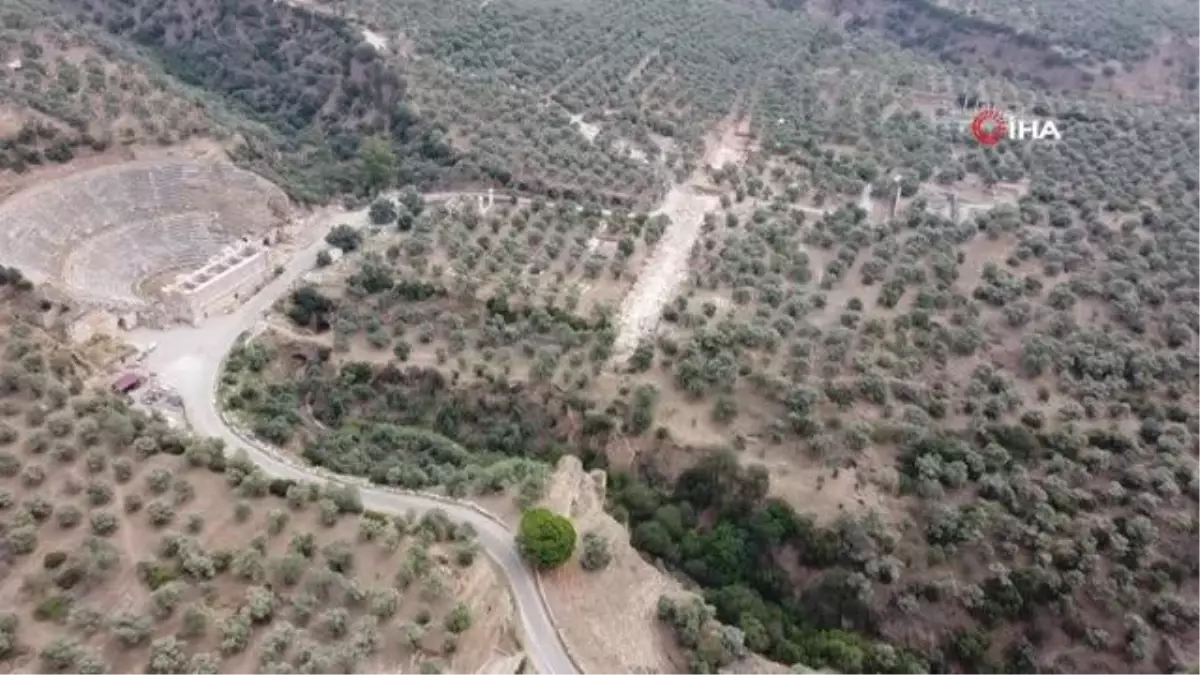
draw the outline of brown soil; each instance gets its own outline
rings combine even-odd
[[[398,615],[380,625],[381,632],[396,631],[425,607],[436,617],[423,643],[429,655],[436,655],[445,636],[439,620],[456,598],[471,607],[474,624],[459,640],[460,649],[449,657],[450,672],[474,672],[499,656],[510,656],[517,650],[512,602],[492,567],[482,558],[464,570],[449,562],[452,549],[445,547],[434,557],[448,561],[438,566],[449,582],[449,599],[430,604],[420,600],[417,584],[402,598]],[[206,551],[237,550],[266,529],[266,515],[271,508],[285,507],[281,499],[255,503],[255,513],[246,523],[235,520],[230,489],[222,477],[199,468],[179,473],[180,460],[162,456],[140,463],[132,482],[117,487],[114,505],[136,493],[149,500],[144,481],[158,467],[175,468],[176,480],[184,480],[195,489],[195,500],[178,510],[177,527],[193,514],[205,516],[205,531],[196,538]],[[22,655],[13,662],[15,672],[38,672],[37,652],[55,638],[74,634],[63,625],[34,619],[33,608],[45,599],[43,557],[53,551],[77,551],[89,533],[86,523],[66,532],[50,522],[41,527],[38,546],[32,554],[7,562],[0,585],[0,606],[21,616]],[[120,553],[119,567],[99,587],[78,596],[75,605],[95,608],[110,616],[123,612],[143,613],[151,592],[137,577],[136,562],[154,558],[154,552],[166,531],[147,526],[145,513],[125,517],[111,541]],[[268,556],[283,556],[293,533],[314,533],[319,548],[336,541],[352,542],[359,568],[356,578],[364,588],[391,586],[405,553],[387,554],[379,544],[357,542],[357,518],[343,517],[333,529],[318,524],[315,506],[304,511],[292,512],[288,528],[268,541]],[[51,499],[58,510],[70,502],[84,507],[82,498],[70,494],[72,484],[87,481],[82,471],[72,470],[58,474],[48,487],[26,491],[13,479],[4,479],[3,485],[19,502],[37,494]],[[128,649],[103,632],[83,642],[110,663],[113,672],[139,672],[148,658],[143,648]],[[410,653],[395,640],[383,640],[378,654],[359,665],[363,672],[413,671],[424,656],[420,652]],[[213,598],[208,603],[213,623],[236,612],[243,602],[247,584],[226,573],[212,583]],[[222,661],[225,672],[252,672],[257,669],[257,655],[269,628],[258,628],[245,652]],[[208,637],[190,641],[191,652],[219,652],[219,638],[212,629]],[[168,636],[180,628],[180,618],[157,623],[154,637]],[[197,586],[188,590],[180,607],[202,600]],[[286,617],[285,601],[277,610]]]
[[[467,561],[458,556],[467,543],[434,537],[429,547],[431,570],[407,587],[398,585],[397,573],[422,545],[418,526],[385,517],[342,515],[332,527],[320,522],[318,505],[309,502],[294,509],[286,500],[267,494],[256,498],[236,487],[237,468],[218,473],[171,454],[146,455],[134,449],[154,437],[160,448],[170,447],[171,432],[116,437],[119,418],[134,415],[117,402],[92,414],[78,407],[87,401],[105,400],[106,394],[68,396],[61,411],[21,390],[3,395],[0,423],[15,434],[0,441],[0,454],[9,468],[0,477],[0,494],[6,502],[0,518],[0,612],[18,616],[17,649],[4,665],[8,672],[45,672],[39,652],[57,638],[71,638],[108,664],[109,672],[141,672],[146,669],[149,641],[178,633],[186,606],[202,606],[209,619],[206,635],[184,639],[184,652],[221,654],[219,622],[244,608],[249,587],[265,583],[275,595],[273,620],[254,626],[246,649],[221,658],[221,672],[256,672],[266,636],[284,620],[304,626],[293,614],[292,604],[322,567],[322,547],[341,541],[353,554],[353,567],[344,575],[364,591],[395,588],[399,593],[396,613],[379,621],[377,650],[361,655],[357,667],[360,672],[415,672],[423,661],[438,660],[450,672],[473,672],[486,668],[516,668],[521,661],[513,604],[502,580],[480,552]],[[206,554],[247,551],[258,539],[265,554],[265,575],[255,582],[236,575],[237,564],[206,582],[193,581],[160,553],[163,538],[171,532],[191,537]],[[152,590],[138,564],[153,561],[182,584],[174,612],[154,619],[150,639],[136,647],[125,647],[103,623],[123,611],[149,617]],[[32,327],[20,338],[10,326],[14,309],[11,299],[0,321],[0,347],[23,349],[49,363],[65,386],[81,392],[94,371],[49,334]],[[316,551],[297,586],[287,586],[272,576],[272,562],[285,556],[294,535],[312,533]],[[94,540],[116,557],[108,572],[87,571],[74,586],[61,581],[63,570],[95,564],[96,556],[85,547]],[[470,608],[471,626],[457,638],[457,649],[449,648],[445,618],[458,601]],[[417,650],[408,649],[398,635],[421,614],[428,614],[429,624]],[[97,610],[102,627],[91,636],[70,622],[69,608]],[[365,540],[361,523],[380,519],[384,531],[401,532],[396,550],[385,546],[386,534]],[[110,535],[97,535],[88,520],[99,511],[114,515],[118,524]],[[172,507],[175,515],[165,527],[150,523],[150,513],[155,502]],[[37,541],[29,551],[16,548],[14,532],[35,531]],[[352,626],[366,613],[366,603],[345,600]],[[69,508],[79,509],[82,520],[72,527],[57,520]],[[286,523],[273,535],[268,525],[272,512],[287,513]],[[337,591],[314,610],[314,615],[344,603]],[[114,466],[126,461],[133,470],[127,480],[119,479]],[[340,643],[321,636],[310,626],[305,631],[322,646]],[[42,521],[29,517],[47,504],[53,512]],[[48,412],[45,422],[28,417],[37,406]],[[26,477],[39,466],[46,476],[38,483]],[[440,579],[444,591],[430,596],[432,578]],[[151,487],[151,476],[164,477],[161,493]],[[141,499],[146,505],[133,511],[126,506],[129,499]],[[111,492],[107,499],[94,499],[97,485]],[[249,506],[249,516],[238,517],[238,504]],[[60,552],[67,557],[61,565],[50,561]]]

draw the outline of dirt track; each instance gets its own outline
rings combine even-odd
[[[702,166],[686,183],[677,184],[668,192],[656,214],[665,215],[671,220],[662,238],[640,272],[637,281],[622,303],[618,322],[619,332],[614,347],[613,361],[619,363],[629,359],[641,339],[655,329],[665,306],[686,278],[688,261],[693,246],[699,237],[705,213],[719,208],[719,198],[697,188],[711,187]],[[740,163],[746,155],[748,119],[739,121],[731,118],[710,136],[704,164],[720,168],[728,163]]]
[[[700,233],[705,213],[719,207],[719,198],[695,191],[687,184],[674,186],[667,194],[661,207],[656,213],[668,216],[671,222],[654,252],[648,259],[635,284],[622,303],[618,337],[614,346],[614,360],[623,361],[629,358],[642,337],[653,331],[660,317],[663,306],[670,302],[674,293],[686,279],[688,259],[692,248]]]

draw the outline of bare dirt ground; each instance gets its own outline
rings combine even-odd
[[[820,524],[829,524],[844,516],[861,516],[874,512],[889,522],[903,517],[906,511],[898,490],[898,479],[892,459],[873,448],[857,455],[852,466],[830,466],[829,460],[808,456],[804,449],[794,446],[751,445],[746,452],[768,469],[771,477],[770,494],[789,503]]]
[[[662,239],[641,270],[633,288],[622,304],[618,320],[619,332],[614,348],[614,359],[618,362],[628,359],[640,340],[654,330],[660,318],[662,307],[671,300],[686,276],[688,258],[701,230],[704,214],[719,207],[719,197],[698,190],[709,186],[703,166],[685,183],[677,184],[667,193],[661,206],[655,215],[665,214],[671,221]],[[709,136],[704,164],[715,167],[741,162],[747,154],[749,141],[747,135],[749,120],[730,118]]]
[[[716,208],[720,202],[717,197],[696,192],[690,184],[676,185],[668,192],[658,213],[666,214],[672,221],[658,246],[641,271],[632,290],[622,303],[620,316],[618,320],[619,332],[614,348],[614,358],[618,361],[627,360],[641,339],[654,330],[660,318],[662,307],[671,300],[676,290],[685,278],[690,251],[700,233],[704,214]]]
[[[283,556],[294,533],[313,532],[318,549],[335,541],[352,542],[356,563],[353,576],[364,588],[391,587],[412,539],[391,555],[378,543],[363,542],[358,536],[358,519],[344,515],[334,527],[321,526],[315,506],[296,512],[277,499],[247,500],[255,509],[245,521],[234,516],[236,499],[223,476],[200,468],[181,470],[183,460],[162,454],[136,463],[133,478],[124,484],[105,481],[106,476],[89,475],[80,462],[57,466],[45,483],[32,487],[14,477],[0,479],[0,486],[19,504],[39,497],[50,501],[57,511],[74,502],[88,512],[81,486],[101,481],[113,488],[112,505],[104,509],[119,516],[121,525],[107,541],[115,546],[120,558],[113,573],[81,593],[78,587],[66,597],[76,596],[73,606],[94,608],[107,618],[122,612],[144,613],[150,601],[150,589],[139,579],[138,562],[153,559],[163,536],[170,530],[179,531],[190,516],[203,516],[203,530],[194,537],[205,551],[239,550],[265,531],[270,508],[282,508],[290,513],[286,530],[267,539],[267,556]],[[111,672],[142,672],[146,657],[145,649],[124,647],[105,629],[89,637],[55,620],[38,620],[33,611],[56,595],[43,567],[45,555],[61,550],[75,560],[90,532],[86,522],[68,530],[51,522],[39,527],[36,547],[30,555],[10,557],[0,567],[0,608],[19,614],[21,653],[6,672],[39,672],[38,652],[56,638],[71,634],[108,662]],[[419,583],[402,598],[396,615],[380,626],[380,631],[397,630],[427,606],[437,620],[455,600],[470,606],[473,623],[458,642],[458,650],[443,656],[448,672],[475,672],[494,661],[504,662],[519,654],[512,600],[496,572],[480,555],[470,567],[458,567],[452,560],[452,551],[434,548],[435,565],[447,576],[447,592],[442,600],[429,605],[418,597]],[[178,507],[173,526],[161,529],[148,525],[146,512],[123,512],[120,505],[132,495],[151,502],[156,498],[148,489],[147,477],[159,467],[170,470],[175,484],[186,483],[194,495]],[[382,640],[377,654],[358,664],[362,672],[415,672],[419,662],[440,651],[445,636],[435,620],[417,652],[410,653],[395,639]],[[186,591],[180,608],[195,603],[205,606],[212,626],[243,605],[247,583],[227,572],[211,582],[206,598],[193,597],[195,588]],[[271,629],[254,630],[247,649],[222,661],[223,672],[255,672],[263,641]],[[220,653],[220,632],[210,627],[206,635],[188,640],[189,651]],[[180,612],[155,624],[154,637],[171,635],[181,627]],[[174,488],[158,500],[170,501],[180,493]],[[286,601],[279,606],[280,616],[287,616]],[[37,463],[26,457],[26,466]]]

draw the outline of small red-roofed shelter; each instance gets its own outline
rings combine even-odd
[[[112,392],[119,394],[126,394],[138,388],[144,381],[141,375],[131,372],[127,372],[117,379],[112,385]]]

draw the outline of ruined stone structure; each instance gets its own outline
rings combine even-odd
[[[479,213],[487,213],[494,205],[494,188],[488,188],[486,198],[482,195],[477,196],[477,202]]]
[[[902,177],[898,174],[893,177],[891,193],[892,195],[888,209],[888,220],[895,220],[898,211],[901,194],[901,185]]]
[[[195,324],[250,296],[270,279],[272,270],[268,250],[257,243],[246,240],[239,244],[227,247],[197,270],[178,276],[174,283],[163,288],[164,306],[171,319]]]
[[[208,267],[215,260],[227,246],[266,235],[288,221],[290,207],[286,194],[265,179],[226,162],[176,159],[134,162],[84,171],[28,188],[0,203],[0,264],[19,267],[31,281],[52,285],[84,307],[101,312],[77,323],[80,336],[109,331],[114,317],[119,327],[129,329],[138,323],[159,324],[180,312],[161,305],[159,287],[179,272]],[[177,288],[191,302],[194,297],[202,314],[211,302],[199,300],[203,296],[225,297],[222,286],[233,283],[232,294],[242,294],[242,284],[223,279],[212,286],[197,280],[195,292]],[[256,277],[259,263],[252,261],[241,264],[230,278],[245,274]],[[182,317],[191,321],[195,315],[189,311]]]

